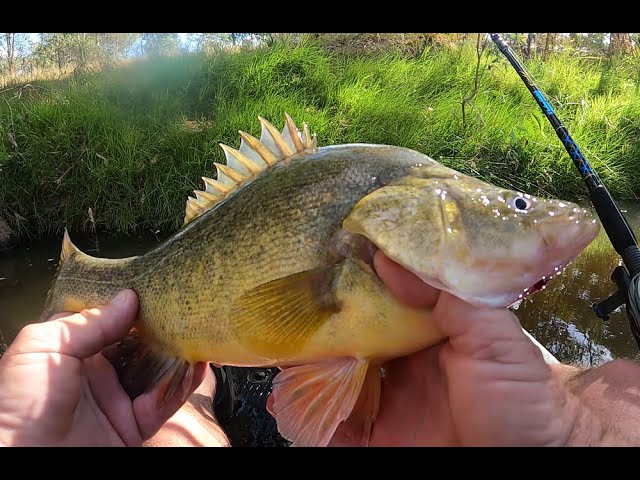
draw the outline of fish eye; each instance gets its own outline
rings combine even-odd
[[[509,201],[509,205],[514,208],[518,210],[525,211],[532,207],[530,206],[532,205],[530,200],[524,197],[518,196],[513,196]]]

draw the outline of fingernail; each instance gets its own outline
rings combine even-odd
[[[112,299],[111,303],[112,305],[121,306],[125,305],[128,301],[127,298],[129,295],[128,291],[124,290],[122,290]]]

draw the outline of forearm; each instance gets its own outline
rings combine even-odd
[[[565,365],[551,365],[554,376],[565,388],[568,396],[567,405],[571,420],[570,433],[565,444],[571,446],[640,446],[640,396],[630,395],[629,380],[636,381],[640,386],[640,367],[635,363],[623,361],[615,361],[600,367],[586,369]]]
[[[565,446],[607,446],[611,447],[616,446],[638,446],[638,443],[633,441],[630,437],[621,431],[614,425],[601,415],[596,414],[587,404],[578,397],[569,391],[570,398],[569,402],[574,404],[570,407],[573,412],[571,428]]]

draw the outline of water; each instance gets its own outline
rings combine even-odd
[[[616,288],[610,278],[613,271],[621,262],[602,228],[599,236],[587,247],[565,271],[563,275],[553,280],[544,291],[540,292],[521,304],[516,312],[523,326],[562,362],[583,366],[596,366],[613,359],[622,358],[640,359],[640,350],[632,335],[625,308],[619,309],[613,313],[608,321],[600,320],[594,313],[592,305],[606,298],[614,292]],[[625,203],[619,205],[637,236],[640,237],[640,203]]]
[[[618,264],[618,258],[603,230],[599,236],[565,271],[561,276],[557,277],[542,291],[525,300],[515,311],[523,326],[561,361],[582,366],[595,366],[612,359],[639,357],[640,350],[633,339],[625,312],[618,311],[606,322],[598,318],[590,305],[607,297],[614,291],[614,285],[610,280],[611,273]],[[6,343],[10,343],[22,326],[38,320],[59,256],[61,239],[50,239],[26,244],[10,252],[0,253],[0,331]],[[151,234],[143,237],[129,238],[99,237],[100,256],[113,257],[123,257],[143,253],[157,244],[162,238]],[[636,232],[640,225],[640,202],[621,204],[626,216]],[[95,254],[96,244],[89,238],[74,234],[73,239],[78,247],[90,254]]]
[[[53,239],[45,239],[24,244],[8,252],[0,253],[0,346],[4,338],[6,344],[10,343],[23,326],[39,320],[49,287],[58,263],[62,237]],[[141,254],[151,249],[167,236],[149,234],[144,236],[120,238],[100,235],[97,242],[93,239],[81,234],[72,234],[72,239],[75,245],[88,254],[106,257],[118,258]]]

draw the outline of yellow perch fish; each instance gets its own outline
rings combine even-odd
[[[362,444],[366,444],[379,406],[381,361],[406,355],[443,340],[443,334],[420,312],[397,302],[373,270],[373,252],[378,249],[425,281],[476,305],[507,306],[539,288],[595,238],[600,227],[587,211],[569,202],[545,200],[497,187],[447,168],[425,155],[409,149],[385,145],[347,144],[319,148],[305,123],[301,133],[288,115],[282,133],[263,118],[260,140],[242,131],[239,150],[224,146],[226,165],[217,164],[217,179],[203,178],[206,188],[187,200],[185,224],[175,235],[144,255],[121,259],[93,258],[76,249],[65,232],[58,269],[43,312],[44,319],[59,311],[78,311],[108,302],[120,289],[134,288],[140,299],[139,317],[132,334],[107,352],[125,389],[132,398],[162,381],[167,383],[166,398],[180,386],[188,385],[196,362],[238,366],[287,366],[274,380],[273,410],[280,433],[296,445],[327,445],[339,424],[352,415],[362,423]]]

